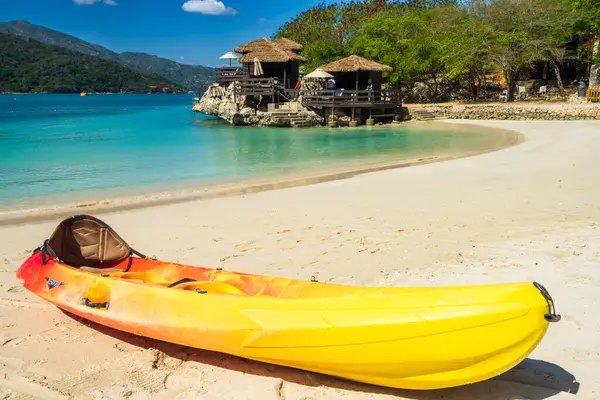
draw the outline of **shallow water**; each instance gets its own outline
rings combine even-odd
[[[216,119],[191,112],[193,95],[91,95],[87,97],[76,95],[0,95],[0,210],[32,208],[56,203],[100,200],[122,195],[141,194],[221,183],[307,171],[325,170],[330,167],[365,161],[382,161],[468,152],[501,146],[508,138],[497,135],[484,135],[472,130],[418,128],[413,124],[401,128],[387,127],[344,129],[313,128],[309,129],[288,129],[232,127]]]

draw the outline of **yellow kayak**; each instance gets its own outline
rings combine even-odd
[[[405,389],[438,389],[468,384],[492,378],[517,365],[540,343],[550,323],[560,320],[550,296],[541,285],[534,283],[428,288],[398,288],[358,287],[246,274],[175,264],[149,259],[132,249],[103,222],[89,216],[76,216],[63,221],[49,240],[28,259],[17,272],[17,276],[26,288],[63,309],[100,324],[136,334],[192,347],[227,353],[255,360],[307,370],[372,384]]]

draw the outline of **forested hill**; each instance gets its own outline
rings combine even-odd
[[[169,81],[158,75],[146,74],[124,66],[114,61],[107,60],[73,51],[57,46],[44,44],[34,40],[13,35],[0,33],[0,92],[37,93],[47,92],[52,93],[76,93],[84,91],[103,92],[146,92],[150,86],[168,87],[172,90],[179,91],[185,90],[182,86]]]
[[[133,52],[125,52],[118,54],[118,61],[122,64],[141,71],[160,75],[191,90],[203,90],[215,81],[215,69],[203,66],[181,64],[167,59],[145,53]]]
[[[76,37],[41,26],[35,25],[26,21],[0,22],[0,33],[6,33],[30,38],[45,44],[56,45],[71,50],[117,62],[125,66],[133,68],[143,72],[160,75],[171,81],[175,82],[190,90],[203,89],[215,81],[215,72],[213,68],[201,66],[181,64],[170,60],[144,53],[133,52],[117,53],[98,45],[86,42]]]

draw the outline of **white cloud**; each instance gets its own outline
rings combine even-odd
[[[186,57],[182,56],[178,58],[181,60],[184,60],[185,58]]]
[[[270,21],[269,19],[262,17],[264,18],[259,18],[258,17],[257,22],[263,24],[261,23],[266,23]]]
[[[101,2],[107,5],[113,6],[117,6],[119,4],[114,0],[73,0],[74,3],[78,5],[92,5],[96,3],[100,3]]]
[[[197,12],[206,15],[234,15],[238,14],[238,11],[232,8],[225,5],[222,1],[214,0],[188,0],[183,4],[182,9],[187,12]]]

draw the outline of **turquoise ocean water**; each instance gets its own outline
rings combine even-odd
[[[38,207],[56,203],[100,200],[121,195],[148,194],[152,192],[214,184],[307,170],[317,170],[345,163],[366,160],[389,160],[454,152],[477,150],[498,145],[498,138],[473,132],[420,131],[413,128],[305,129],[272,129],[229,126],[221,121],[191,111],[193,95],[92,95],[85,97],[74,95],[0,95],[0,211]]]

